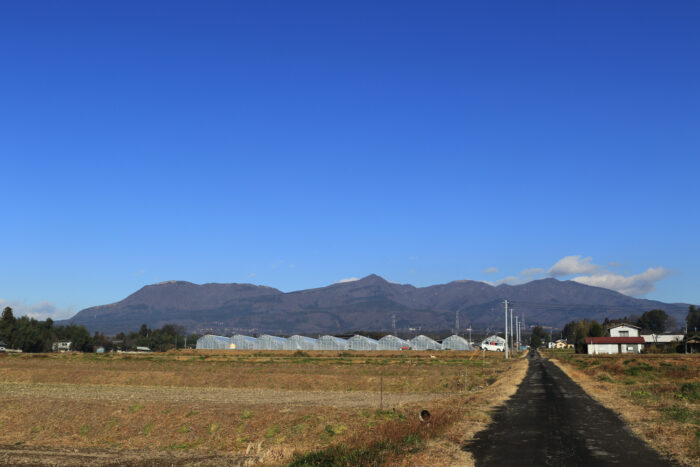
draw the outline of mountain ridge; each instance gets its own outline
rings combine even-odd
[[[537,280],[518,285],[503,284],[496,286],[481,281],[461,280],[421,287],[390,282],[374,273],[358,280],[339,282],[327,286],[288,292],[262,285],[235,283],[213,283],[197,284],[186,281],[168,281],[147,285],[118,302],[87,308],[65,321],[86,326],[89,330],[112,334],[136,330],[144,323],[151,327],[159,327],[167,323],[179,324],[193,332],[217,332],[223,334],[236,332],[288,334],[293,333],[333,333],[357,330],[390,330],[395,316],[397,327],[431,330],[454,328],[455,314],[460,313],[460,323],[482,329],[502,327],[504,298],[512,301],[518,315],[525,314],[528,323],[560,327],[573,319],[602,319],[642,313],[655,308],[665,309],[680,324],[689,305],[681,303],[668,303],[631,297],[612,290],[549,278]]]

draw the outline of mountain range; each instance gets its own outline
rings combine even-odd
[[[313,334],[349,332],[359,330],[369,331],[418,329],[427,331],[454,329],[457,313],[461,329],[470,326],[475,330],[502,329],[504,318],[504,299],[511,301],[516,315],[524,316],[526,325],[537,324],[560,328],[567,322],[584,318],[601,320],[639,314],[652,309],[663,309],[680,324],[684,319],[689,305],[681,303],[666,303],[627,296],[611,290],[550,278],[532,281],[521,285],[492,285],[478,281],[462,280],[425,287],[393,283],[373,274],[358,280],[338,283],[324,287],[285,293],[274,288],[250,284],[196,284],[184,281],[169,281],[146,286],[117,303],[86,308],[62,324],[73,323],[110,335],[138,330],[143,323],[155,329],[169,323],[181,325],[191,332],[229,335],[235,332],[284,334],[299,333]]]

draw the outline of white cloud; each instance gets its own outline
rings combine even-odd
[[[499,280],[494,282],[486,282],[492,285],[499,285],[503,284],[514,285],[519,285],[531,281],[538,275],[544,273],[544,268],[528,268],[523,270],[516,276],[512,275]]]
[[[494,282],[488,282],[492,285],[499,285],[503,284],[514,285],[518,285],[529,281],[529,278],[525,278],[518,276],[509,276]]]
[[[538,275],[544,273],[544,269],[542,268],[529,268],[521,271],[520,274],[521,277],[530,277]]]
[[[555,277],[565,276],[577,274],[592,274],[600,271],[601,267],[592,263],[592,257],[586,257],[584,258],[580,255],[571,255],[561,259],[550,268],[547,272],[550,276]]]
[[[498,272],[500,270],[496,267],[490,267],[486,269],[485,268],[484,273],[489,274],[493,274]]]
[[[662,267],[651,267],[641,274],[626,276],[607,272],[588,276],[577,276],[571,280],[587,285],[601,287],[617,291],[625,295],[636,296],[647,294],[655,289],[655,283],[667,277],[670,271]]]
[[[340,283],[354,282],[360,279],[355,277],[351,277],[349,278],[345,278],[341,279],[335,283],[341,284]]]
[[[256,273],[252,272],[253,273],[248,274],[248,278],[249,277],[251,278],[256,276]]]
[[[53,303],[46,301],[33,304],[29,304],[25,302],[16,301],[12,301],[0,298],[0,310],[3,310],[6,306],[12,308],[14,317],[26,316],[39,320],[43,320],[50,318],[54,320],[65,319],[72,317],[75,312],[72,308],[62,309],[57,308]]]

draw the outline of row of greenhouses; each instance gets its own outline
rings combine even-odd
[[[205,335],[197,340],[196,349],[263,350],[359,350],[363,351],[384,350],[474,350],[473,346],[465,339],[457,335],[453,335],[439,342],[423,335],[416,336],[408,341],[392,335],[385,336],[378,340],[359,335],[355,335],[348,339],[327,335],[317,338],[295,335],[286,338],[269,335],[263,335],[256,337],[237,334],[230,337],[211,335]]]

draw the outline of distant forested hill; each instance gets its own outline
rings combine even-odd
[[[325,287],[285,293],[273,288],[248,284],[197,284],[181,281],[171,281],[146,286],[119,302],[85,309],[66,321],[86,326],[90,330],[110,334],[137,330],[143,323],[155,329],[167,323],[182,325],[191,332],[210,332],[229,334],[234,332],[286,334],[299,333],[315,334],[345,332],[356,330],[391,330],[393,315],[398,329],[417,328],[425,330],[448,329],[455,327],[455,312],[459,309],[461,325],[481,330],[503,327],[503,299],[512,300],[517,315],[525,315],[525,325],[539,324],[561,327],[569,321],[586,318],[599,320],[641,313],[655,308],[662,309],[682,324],[688,309],[688,304],[670,304],[630,297],[611,290],[584,285],[576,282],[543,279],[516,286],[504,285],[495,286],[475,281],[458,281],[426,287],[392,283],[376,275],[371,275],[359,280],[333,284]]]

